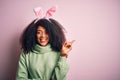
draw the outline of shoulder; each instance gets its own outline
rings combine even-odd
[[[20,58],[24,58],[28,55],[30,54],[26,52],[25,52],[22,50],[21,49]]]

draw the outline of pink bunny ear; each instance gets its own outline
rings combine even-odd
[[[37,7],[33,9],[35,10],[34,11],[36,15],[38,18],[42,18],[43,16],[43,11],[41,7]]]
[[[57,6],[54,6],[49,9],[48,10],[46,13],[46,16],[44,17],[48,18],[52,16],[54,16],[52,15],[56,12]]]

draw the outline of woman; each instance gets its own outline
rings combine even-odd
[[[51,18],[47,19],[46,18],[42,18],[42,19],[37,20],[37,23],[35,19],[29,26],[28,24],[28,26],[25,30],[22,36],[21,42],[22,46],[22,52],[20,56],[18,69],[17,73],[16,80],[66,80],[66,76],[68,72],[69,68],[69,66],[66,61],[67,55],[68,57],[68,53],[72,48],[72,43],[75,41],[70,42],[66,42],[66,39],[64,34],[62,25],[61,25],[55,20]]]

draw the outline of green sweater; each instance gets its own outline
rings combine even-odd
[[[29,54],[26,54],[22,52],[19,59],[19,64],[16,76],[16,80],[66,80],[66,76],[69,69],[69,66],[66,61],[66,58],[60,56],[60,52],[56,52],[52,50],[50,44],[46,45],[48,46],[43,47],[37,44],[36,45],[34,48],[33,52],[27,53]]]

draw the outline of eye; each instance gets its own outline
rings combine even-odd
[[[37,31],[37,34],[41,34],[42,32],[41,31]]]

